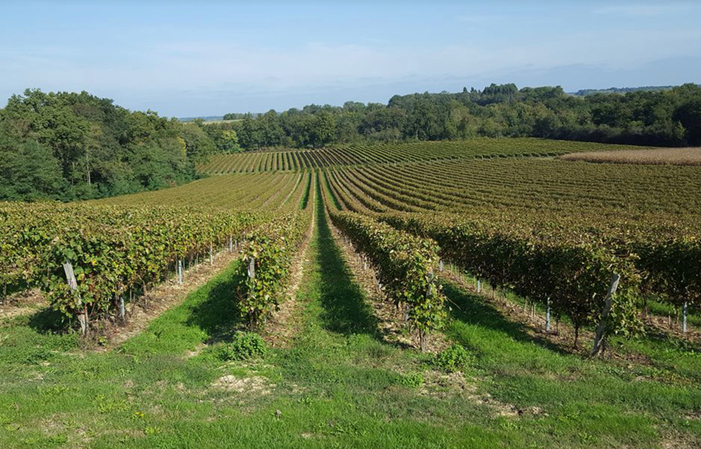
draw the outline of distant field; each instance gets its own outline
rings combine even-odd
[[[692,165],[696,166],[701,165],[701,148],[657,148],[653,149],[633,150],[602,151],[600,152],[585,152],[573,154],[568,154],[561,157],[563,160],[574,161],[583,161],[601,163],[637,164],[652,165]]]
[[[579,152],[611,151],[636,148],[631,146],[611,145],[583,142],[563,141],[532,138],[479,138],[461,141],[449,141],[373,144],[354,144],[318,149],[298,149],[246,152],[235,154],[224,154],[212,156],[208,163],[197,166],[200,173],[215,174],[297,170],[320,167],[389,164],[399,164],[446,160],[515,158],[532,157],[550,157]]]

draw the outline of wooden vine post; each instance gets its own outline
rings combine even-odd
[[[71,262],[65,262],[63,265],[65,275],[69,286],[75,296],[76,294],[78,301],[77,305],[79,309],[82,305],[82,313],[78,313],[78,320],[80,324],[81,330],[81,335],[86,335],[88,326],[87,312],[87,308],[85,304],[83,304],[82,300],[78,291],[77,281],[75,277],[73,268]]]
[[[610,313],[612,303],[612,299],[618,287],[620,279],[620,275],[615,273],[612,277],[607,295],[605,299],[605,303],[601,318],[597,328],[596,335],[591,355],[592,357],[600,355],[605,350],[605,341],[607,330],[607,320]]]
[[[255,257],[250,257],[247,269],[247,275],[251,280],[255,280],[256,276],[255,265]],[[248,290],[249,301],[252,303],[255,297],[254,289]],[[250,326],[252,327],[256,321],[257,317],[253,314],[251,314],[250,319]]]
[[[425,294],[426,298],[430,298],[434,296],[435,292],[433,282],[435,276],[431,268],[428,273],[427,278],[428,283]],[[419,328],[419,341],[421,352],[426,352],[427,346],[427,334],[425,328]]]

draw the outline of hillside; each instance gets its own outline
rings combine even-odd
[[[264,151],[223,156],[208,173],[223,173],[173,188],[65,205],[0,203],[1,279],[4,286],[0,317],[1,361],[0,404],[15,411],[3,415],[2,447],[147,447],[192,444],[201,447],[432,447],[538,446],[597,447],[695,447],[701,442],[699,378],[701,277],[700,167],[570,162],[553,156],[580,151],[609,154],[612,146],[536,139],[482,139],[470,141],[345,146],[315,150]],[[65,281],[67,261],[75,274],[75,290]]]

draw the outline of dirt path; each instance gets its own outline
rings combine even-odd
[[[308,262],[309,253],[308,248],[311,240],[315,234],[316,228],[316,213],[312,212],[312,216],[309,229],[306,234],[300,248],[294,258],[290,276],[289,284],[285,294],[285,301],[283,301],[279,308],[265,324],[265,329],[262,333],[264,338],[271,346],[281,348],[287,348],[291,346],[293,340],[299,329],[294,323],[294,319],[298,308],[297,294],[304,275],[304,267]],[[310,200],[314,206],[316,199],[316,194]]]
[[[14,318],[20,316],[32,314],[48,306],[41,291],[37,289],[31,289],[15,294],[1,302],[0,303],[0,320],[6,319],[5,320]]]

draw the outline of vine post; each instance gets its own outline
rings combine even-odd
[[[87,334],[88,319],[87,321],[87,310],[81,299],[78,289],[77,280],[76,280],[72,264],[71,262],[65,262],[63,265],[65,275],[66,275],[67,282],[71,290],[78,300],[77,302],[77,306],[79,309],[82,305],[82,313],[78,313],[78,320],[80,324],[82,336]]]
[[[250,257],[247,269],[247,275],[251,281],[254,281],[256,277],[255,262],[255,257]],[[251,288],[248,292],[248,299],[250,304],[253,304],[255,299],[255,290]],[[249,327],[253,328],[257,321],[257,313],[251,313],[250,318]]]
[[[122,323],[126,323],[126,314],[124,297],[123,292],[120,292],[119,301],[119,310],[120,316]]]
[[[596,335],[591,355],[592,357],[600,355],[604,351],[605,340],[607,329],[607,321],[612,305],[612,299],[618,287],[621,275],[615,273],[612,277],[607,295],[605,299],[605,303],[601,318],[597,328]]]
[[[683,305],[683,318],[682,327],[683,333],[687,333],[687,319],[688,307],[688,303],[686,300]]]

